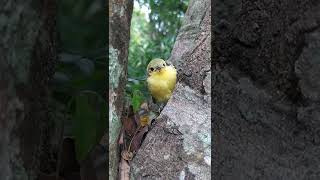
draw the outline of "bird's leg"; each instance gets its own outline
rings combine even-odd
[[[166,103],[161,102],[157,103],[154,98],[150,99],[149,98],[148,105],[149,103],[149,108],[150,110],[159,114],[160,114],[164,107]]]
[[[161,102],[160,104],[159,102],[159,110],[158,108],[159,115],[160,113],[163,109],[166,103]]]
[[[148,105],[149,109],[153,112],[158,112],[159,108],[157,104],[155,102],[153,98],[151,100],[151,97],[148,101]]]

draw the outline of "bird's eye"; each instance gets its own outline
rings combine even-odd
[[[165,64],[162,65],[165,66]]]
[[[154,68],[150,68],[150,71],[154,71]]]

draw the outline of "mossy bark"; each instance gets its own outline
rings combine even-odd
[[[50,130],[55,127],[49,123],[48,100],[48,82],[53,73],[54,65],[56,58],[55,33],[56,1],[52,0],[42,1],[27,0],[21,1],[15,1],[9,0],[1,4],[0,11],[0,30],[2,37],[0,41],[0,52],[1,56],[0,67],[0,168],[0,179],[35,179],[39,171],[44,171],[45,155],[43,148],[46,142],[50,142]]]
[[[123,113],[124,99],[125,88],[127,80],[128,49],[129,48],[130,30],[131,19],[133,8],[133,1],[126,1],[110,0],[109,3],[109,71],[109,179],[116,179],[118,171],[119,157],[118,146],[118,142],[117,142],[120,131],[122,114]]]

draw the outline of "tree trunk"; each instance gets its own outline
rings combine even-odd
[[[253,2],[248,0],[226,1],[216,0],[214,6],[214,18],[213,29],[215,33],[213,49],[214,56],[213,77],[213,128],[215,153],[213,158],[214,166],[214,178],[226,180],[231,179],[247,180],[256,179],[320,179],[320,145],[320,58],[319,54],[320,44],[320,2],[311,0],[295,1],[285,0],[276,2],[259,0]]]
[[[46,151],[42,148],[46,148],[46,143],[51,141],[50,136],[51,131],[54,127],[50,122],[48,107],[48,83],[51,76],[53,75],[54,65],[57,58],[56,53],[55,35],[56,0],[38,1],[25,0],[23,1],[15,1],[9,0],[1,3],[0,10],[0,29],[2,37],[0,41],[0,52],[1,56],[0,67],[0,168],[0,179],[35,179],[39,171],[46,171],[49,164],[46,160]]]
[[[124,98],[125,88],[127,80],[128,46],[129,48],[130,30],[130,25],[133,8],[133,1],[127,0],[128,1],[110,0],[109,3],[109,179],[116,179],[118,170],[119,154],[117,147],[118,147],[118,142],[117,142],[120,131],[121,125],[121,119],[123,114]]]
[[[172,62],[178,71],[178,82],[172,96],[156,121],[156,124],[148,134],[138,152],[131,163],[131,179],[210,179],[211,175],[211,118],[210,114],[211,104],[211,74],[210,70],[211,54],[211,0],[191,0],[169,60]]]

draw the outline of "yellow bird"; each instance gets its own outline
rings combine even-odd
[[[147,67],[148,78],[147,79],[148,88],[153,98],[158,102],[166,102],[171,96],[176,84],[176,80],[177,72],[173,65],[167,65],[167,63],[162,59],[157,58],[150,61]]]

